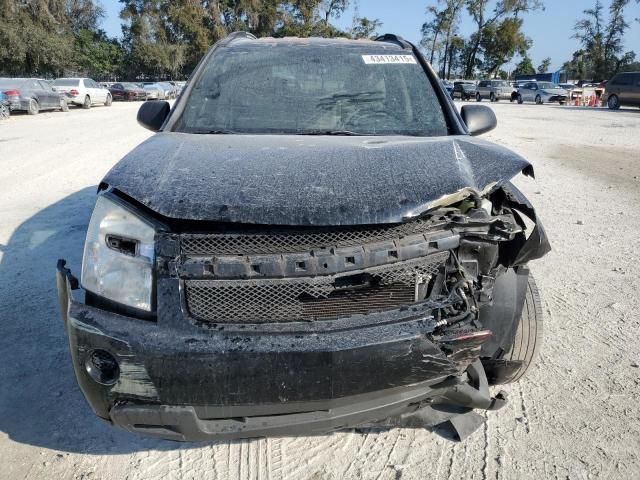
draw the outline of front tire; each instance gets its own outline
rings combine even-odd
[[[523,104],[523,100],[521,95],[518,95],[517,100],[518,104]]]
[[[615,95],[610,95],[607,100],[607,105],[609,109],[614,110],[618,110],[620,107],[619,98]]]
[[[90,109],[91,107],[92,106],[90,97],[87,95],[84,100],[82,107],[84,109]]]
[[[535,99],[535,103],[539,105],[542,105],[543,103],[542,99],[540,95],[537,95]]]
[[[482,100],[482,98],[480,94],[478,93],[476,93],[476,100],[477,102],[481,102]]]
[[[106,98],[105,105],[106,106],[111,106],[113,102],[113,100],[111,94],[108,94]]]
[[[34,99],[30,99],[27,112],[30,115],[37,115],[39,112],[39,106],[38,102]]]
[[[490,102],[496,102],[496,98],[494,94],[492,92],[490,95]]]
[[[521,317],[516,332],[514,341],[510,349],[503,354],[502,359],[507,361],[522,362],[520,368],[515,371],[508,383],[515,382],[522,378],[533,364],[538,354],[542,344],[543,332],[543,311],[539,291],[532,275],[529,275],[527,289]]]

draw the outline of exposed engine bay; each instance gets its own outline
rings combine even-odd
[[[434,338],[443,335],[450,329],[482,329],[479,319],[481,308],[492,303],[495,279],[512,268],[544,253],[545,245],[539,245],[534,249],[527,243],[526,226],[518,210],[517,190],[498,189],[484,198],[474,191],[453,205],[439,207],[403,224],[366,226],[295,228],[252,226],[244,228],[222,226],[221,231],[213,233],[162,233],[158,241],[158,274],[179,278],[182,283],[186,306],[191,316],[203,326],[332,320],[418,305],[431,312],[429,318],[435,322]],[[527,210],[526,204],[520,204],[520,209]]]

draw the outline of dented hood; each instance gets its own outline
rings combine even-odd
[[[530,165],[525,159],[502,147],[470,136],[457,136],[426,138],[398,137],[355,137],[232,135],[201,135],[177,133],[158,133],[133,150],[108,173],[104,182],[126,194],[161,215],[175,219],[283,225],[344,225],[396,223],[423,210],[433,201],[468,187],[479,190],[510,179]]]

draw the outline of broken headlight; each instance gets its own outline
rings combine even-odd
[[[90,222],[85,243],[82,269],[81,282],[84,289],[114,302],[145,311],[152,311],[152,295],[154,280],[153,272],[155,231],[153,226],[136,215],[112,196],[99,195]]]

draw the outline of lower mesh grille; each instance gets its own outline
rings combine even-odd
[[[424,284],[439,271],[449,257],[448,251],[430,256],[370,269],[349,275],[291,279],[239,280],[230,281],[214,280],[185,280],[186,303],[191,316],[202,321],[214,323],[254,323],[329,320],[351,315],[379,312],[411,304],[415,301],[416,283]]]

